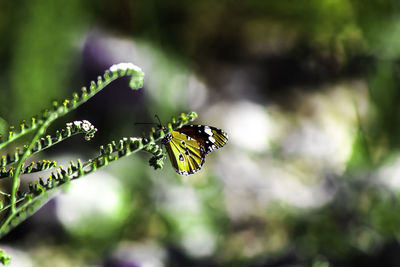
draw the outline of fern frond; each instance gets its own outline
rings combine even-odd
[[[62,101],[62,106],[57,101],[53,102],[53,106],[52,110],[45,109],[38,117],[39,119],[36,123],[37,129],[35,134],[28,145],[24,146],[24,151],[17,163],[14,174],[12,178],[11,199],[11,214],[16,212],[16,196],[20,181],[19,177],[21,173],[23,164],[27,158],[32,154],[32,150],[37,141],[43,136],[47,128],[54,120],[63,115],[76,108],[80,105],[86,102],[89,98],[93,96],[111,82],[119,77],[127,75],[131,77],[130,85],[132,89],[138,89],[142,86],[144,74],[139,67],[136,66],[131,63],[123,63],[111,66],[110,70],[106,71],[103,77],[98,77],[97,84],[92,81],[90,87],[90,91],[88,94],[86,88],[82,88],[82,93],[80,97],[77,93],[73,94],[73,101],[66,100]],[[10,138],[1,144],[0,145],[0,149],[9,143],[10,143]],[[12,140],[14,140],[23,134],[21,133]]]
[[[57,131],[54,136],[48,135],[37,140],[34,144],[31,150],[31,155],[35,154],[48,148],[74,135],[81,134],[85,134],[85,140],[89,140],[94,137],[94,135],[98,130],[87,120],[82,121],[76,121],[67,123],[65,128]],[[18,161],[23,155],[25,151],[17,148],[13,155],[8,154],[1,156],[0,161],[0,168],[4,168],[6,166],[14,163]]]
[[[5,220],[2,224],[0,231],[0,235],[1,237],[7,233],[23,221],[28,217],[36,212],[46,201],[50,197],[53,192],[49,193],[39,184],[35,184],[35,189],[34,193],[28,193],[22,196],[17,200],[18,206],[15,212],[10,214]],[[11,207],[11,204],[1,209],[4,210]]]
[[[46,181],[40,178],[34,183],[29,185],[29,191],[16,200],[16,210],[7,217],[6,222],[1,225],[0,230],[0,237],[4,236],[7,232],[20,223],[28,216],[32,214],[51,196],[59,189],[67,184],[71,181],[87,175],[97,170],[110,164],[110,163],[123,157],[131,155],[142,150],[150,153],[153,155],[149,162],[155,169],[163,167],[163,160],[165,155],[161,148],[155,142],[159,141],[167,134],[194,120],[198,115],[194,112],[186,114],[182,113],[178,119],[172,118],[172,122],[165,128],[152,128],[147,138],[124,138],[118,141],[114,141],[104,146],[100,146],[100,154],[96,157],[84,163],[79,160],[70,163],[66,168],[60,167],[48,177]],[[0,210],[4,210],[12,205],[8,205]]]
[[[18,128],[10,125],[8,136],[1,141],[0,148],[1,149],[13,141],[30,132],[38,128],[44,124],[53,121],[58,118],[75,109],[87,101],[110,83],[120,77],[127,76],[131,77],[129,85],[132,89],[137,90],[143,86],[144,74],[140,68],[131,63],[122,63],[111,66],[108,71],[107,69],[103,76],[98,76],[97,81],[91,81],[88,91],[86,87],[82,88],[80,93],[73,93],[72,98],[59,101],[53,101],[51,108],[43,110],[40,114],[31,118],[29,123],[22,121]]]

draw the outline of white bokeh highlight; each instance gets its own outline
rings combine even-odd
[[[221,111],[225,118],[225,123],[229,137],[229,142],[238,147],[244,150],[255,152],[261,152],[266,151],[269,147],[270,141],[273,134],[273,124],[265,108],[257,104],[245,101],[234,104],[225,111]]]
[[[104,220],[113,220],[114,218],[121,217],[120,211],[124,201],[123,197],[124,193],[122,185],[115,177],[104,171],[97,171],[97,172],[71,182],[70,187],[65,193],[58,196],[56,200],[57,205],[56,214],[62,224],[68,229],[74,229],[87,222],[88,221],[93,222],[97,218],[99,221]]]

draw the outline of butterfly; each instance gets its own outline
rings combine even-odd
[[[186,125],[165,136],[161,141],[163,145],[165,145],[168,155],[173,166],[177,173],[181,175],[187,175],[192,174],[200,170],[205,161],[205,156],[213,150],[223,147],[228,142],[228,135],[222,130],[211,126],[201,125]]]

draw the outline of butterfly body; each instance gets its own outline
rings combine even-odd
[[[228,137],[226,133],[220,129],[211,126],[201,125],[186,125],[179,129],[178,129],[167,135],[162,140],[162,144],[164,144],[172,164],[178,174],[185,175],[192,174],[200,170],[205,161],[205,156],[212,151],[225,145],[228,141]]]

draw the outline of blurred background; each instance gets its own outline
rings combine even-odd
[[[115,63],[131,62],[141,67],[146,74],[144,89],[131,92],[127,79],[117,80],[81,107],[59,120],[49,130],[49,134],[72,120],[89,120],[100,130],[92,142],[85,142],[82,137],[74,137],[38,155],[34,159],[47,159],[66,164],[78,157],[85,160],[97,155],[99,146],[124,137],[139,136],[150,130],[150,125],[134,125],[135,122],[155,122],[155,113],[165,123],[181,112],[196,111],[200,116],[194,123],[211,125],[225,130],[231,138],[225,147],[209,155],[201,171],[187,177],[176,175],[167,158],[164,169],[155,171],[148,164],[149,154],[135,154],[72,184],[25,222],[0,240],[0,247],[13,256],[13,266],[142,266],[151,267],[174,266],[400,266],[400,104],[400,2],[395,0],[247,1],[120,0],[114,1],[46,0],[12,1],[0,0],[0,131],[29,118],[50,106],[51,100],[68,98]],[[9,146],[2,154],[14,149]],[[7,190],[7,184],[2,184],[2,190]]]

